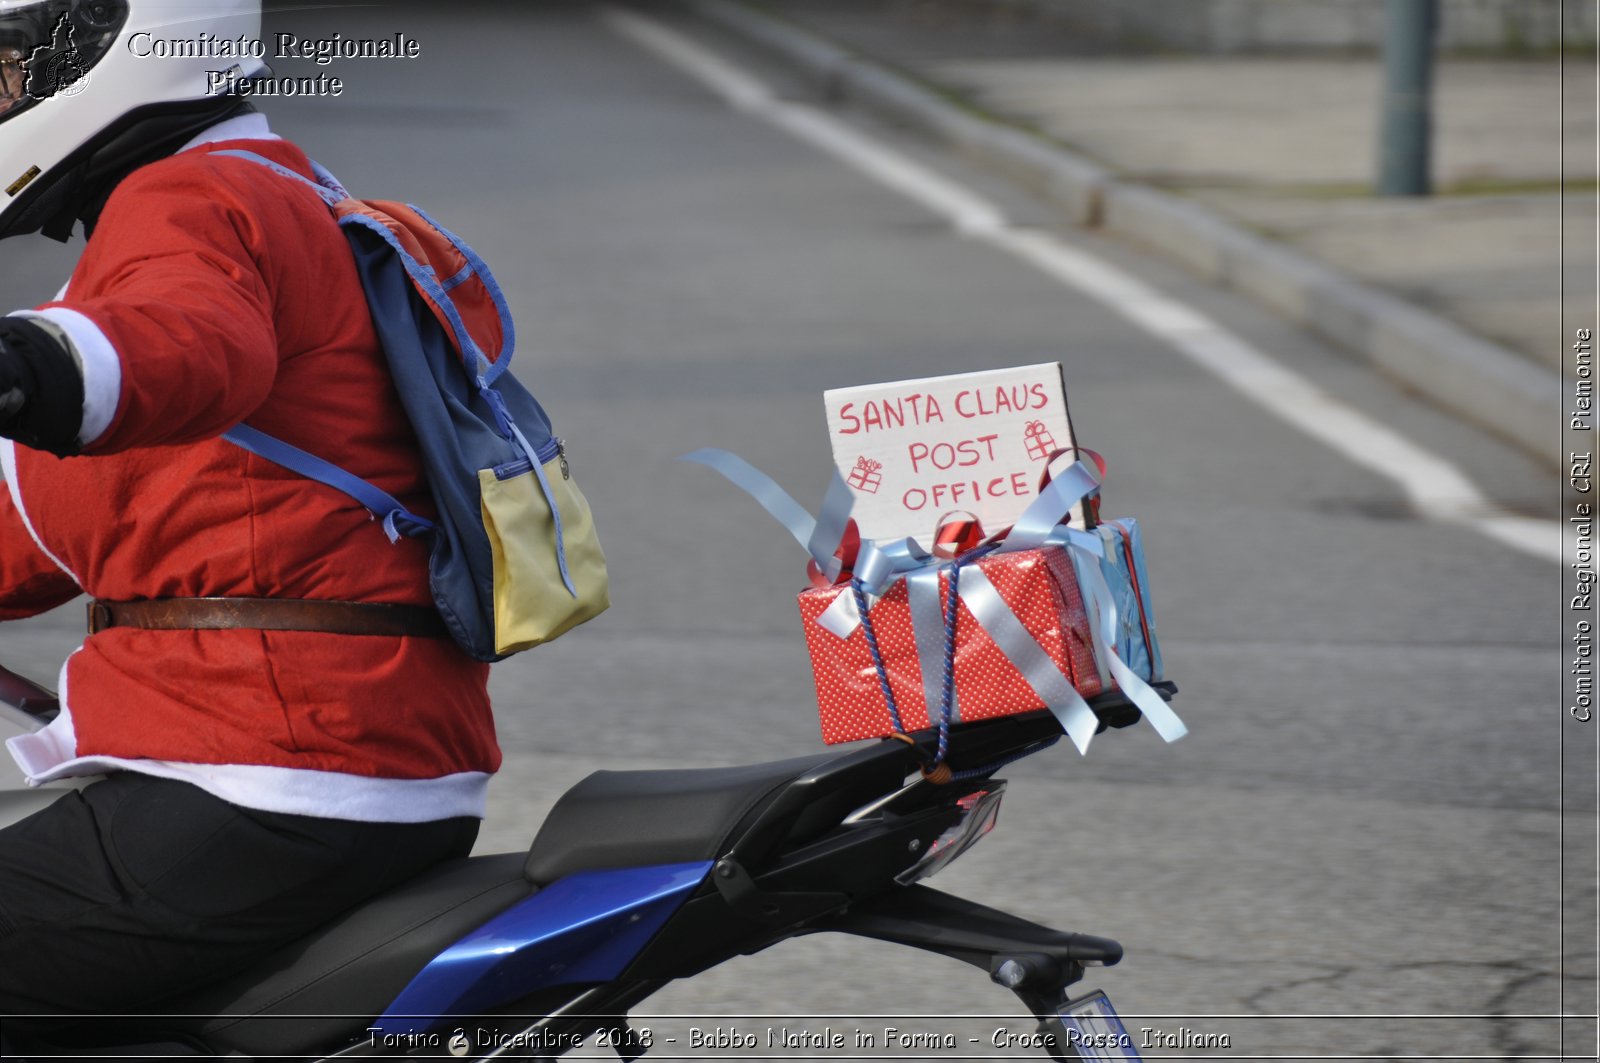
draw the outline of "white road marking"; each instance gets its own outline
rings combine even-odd
[[[958,232],[1006,252],[1097,301],[1164,342],[1273,415],[1397,486],[1419,515],[1436,522],[1470,529],[1523,553],[1559,564],[1563,562],[1564,528],[1558,521],[1505,516],[1459,468],[1327,393],[1189,305],[1164,294],[1130,274],[1045,232],[1012,227],[998,206],[918,162],[878,142],[820,108],[779,99],[766,84],[682,34],[650,18],[618,8],[606,8],[603,17],[608,27],[703,83],[739,111],[761,119],[826,152],[948,220]]]

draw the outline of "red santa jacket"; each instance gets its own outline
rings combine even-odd
[[[109,600],[221,595],[428,604],[425,546],[413,539],[392,543],[365,509],[340,492],[314,483],[217,437],[240,420],[354,470],[421,514],[432,515],[415,441],[390,381],[347,244],[319,197],[255,164],[210,153],[243,146],[309,176],[311,166],[298,148],[266,135],[264,120],[254,115],[213,130],[213,139],[135,172],[112,194],[62,299],[35,311],[67,331],[86,364],[84,456],[63,459],[7,443],[0,451],[8,491],[0,495],[0,620],[32,615],[85,592]],[[43,732],[10,741],[13,754],[33,781],[121,768],[188,780],[236,804],[275,811],[377,821],[413,821],[482,812],[487,778],[500,764],[486,689],[487,669],[446,640],[247,630],[160,631],[114,628],[90,637],[62,668],[63,715]]]

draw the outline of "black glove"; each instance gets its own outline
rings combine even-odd
[[[0,318],[0,434],[28,447],[64,456],[78,453],[84,401],[84,383],[79,359],[67,341],[53,330],[22,318]]]

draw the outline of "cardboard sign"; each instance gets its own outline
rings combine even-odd
[[[864,537],[875,539],[911,537],[928,547],[941,517],[957,511],[975,514],[987,535],[1012,525],[1036,494],[1050,454],[1075,446],[1059,362],[1039,365],[832,390],[824,393],[832,450],[839,471],[856,493],[854,516]]]

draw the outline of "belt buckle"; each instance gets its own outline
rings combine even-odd
[[[87,605],[87,629],[89,635],[93,635],[113,626],[115,622],[111,606],[99,600],[91,600]]]

